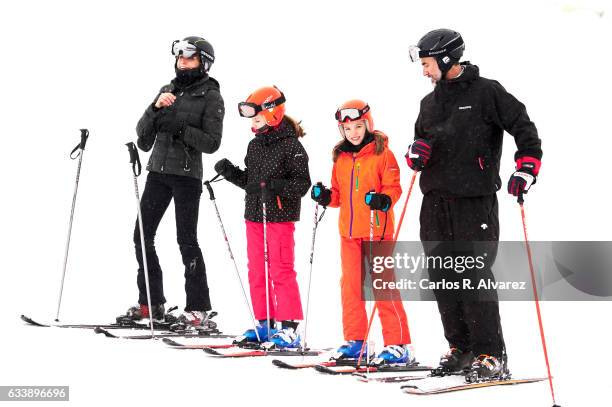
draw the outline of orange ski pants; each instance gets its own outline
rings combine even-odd
[[[362,242],[369,242],[368,239],[341,237],[341,260],[342,266],[341,293],[344,340],[365,340],[368,320],[365,303],[362,296],[362,253],[361,246]],[[383,338],[385,346],[391,345],[410,344],[411,340],[407,322],[407,317],[402,302],[397,292],[397,300],[390,300],[376,301],[379,316],[381,321]],[[392,240],[391,236],[384,240]]]

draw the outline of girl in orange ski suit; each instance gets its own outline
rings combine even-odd
[[[323,205],[340,208],[339,221],[339,230],[341,237],[341,258],[342,266],[341,291],[344,339],[348,341],[361,341],[365,339],[368,319],[362,293],[362,242],[370,242],[370,207],[365,201],[365,197],[371,190],[388,201],[386,211],[375,210],[374,233],[374,241],[393,239],[394,223],[393,206],[400,198],[402,191],[400,184],[400,170],[394,155],[388,147],[388,138],[382,132],[373,130],[373,121],[367,106],[367,112],[363,117],[366,127],[365,137],[359,146],[350,144],[339,119],[340,131],[344,139],[334,147],[333,154],[334,163],[330,189],[323,187],[322,199],[315,198],[314,189],[312,198]],[[405,345],[411,343],[406,314],[401,301],[397,296],[397,300],[376,301],[381,321],[385,346],[394,345]],[[360,101],[350,101],[343,105],[363,107],[368,105]]]

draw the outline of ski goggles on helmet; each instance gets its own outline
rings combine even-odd
[[[260,105],[254,103],[248,102],[242,102],[238,104],[239,113],[241,117],[251,118],[255,116],[261,112],[261,111],[271,109],[285,103],[286,100],[283,93],[281,91],[281,96],[274,100],[269,102],[265,102]]]
[[[172,43],[172,47],[171,51],[173,55],[177,57],[182,56],[186,58],[190,58],[198,52],[198,50],[195,45],[192,44],[187,41],[183,40],[176,40]]]
[[[338,109],[335,114],[335,119],[339,122],[343,122],[347,120],[357,120],[364,116],[370,109],[369,105],[365,104],[367,105],[362,109],[354,108],[348,108]]]

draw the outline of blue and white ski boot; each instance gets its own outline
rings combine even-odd
[[[338,360],[341,359],[358,359],[362,348],[364,348],[362,359],[366,360],[368,350],[367,347],[363,340],[349,340],[337,349],[337,351],[332,355],[332,359]]]
[[[235,338],[234,343],[261,343],[268,342],[271,337],[279,331],[273,327],[275,325],[271,325],[270,329],[270,333],[268,333],[268,328],[267,321],[261,321],[256,325],[257,333],[256,335],[255,329],[249,329],[245,331],[243,335]]]
[[[301,347],[301,339],[299,335],[294,328],[284,328],[279,330],[271,336],[270,341],[274,344],[277,349],[293,349]]]
[[[413,350],[412,350],[410,345],[389,345],[384,347],[382,351],[372,360],[372,364],[377,365],[412,365],[416,363]]]

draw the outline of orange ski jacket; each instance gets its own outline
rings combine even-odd
[[[331,185],[331,203],[327,206],[340,208],[339,221],[339,229],[341,237],[356,238],[370,238],[370,208],[365,202],[365,195],[371,191],[388,195],[393,203],[387,212],[375,211],[374,228],[374,237],[379,239],[382,235],[393,236],[394,224],[393,206],[400,198],[402,191],[400,183],[400,170],[394,155],[388,147],[388,140],[386,135],[376,132],[374,140],[355,153],[336,150],[338,155],[333,167]],[[383,146],[381,154],[376,154],[376,145]],[[385,219],[387,223],[385,228]]]

